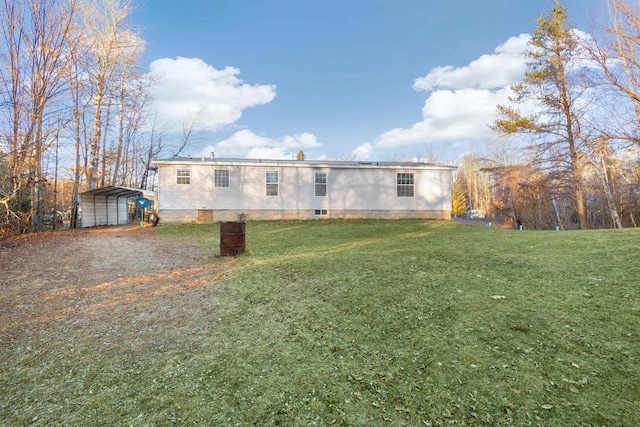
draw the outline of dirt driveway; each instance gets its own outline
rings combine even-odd
[[[163,239],[152,227],[124,226],[38,234],[0,242],[0,342],[56,329],[60,339],[73,330],[100,336],[108,341],[110,335],[145,334],[145,327],[160,323],[166,326],[171,321],[211,310],[215,303],[215,297],[211,284],[223,265],[234,261],[220,259],[197,244],[186,239]],[[192,327],[194,322],[171,322],[177,329],[182,324]],[[147,338],[146,345],[165,345]]]

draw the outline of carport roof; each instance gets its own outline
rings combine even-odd
[[[125,187],[117,186],[107,186],[87,191],[82,193],[82,195],[94,196],[104,196],[108,197],[115,196],[120,197],[124,196],[128,197],[137,196],[148,196],[153,197],[154,193],[151,191],[139,189],[134,189]]]

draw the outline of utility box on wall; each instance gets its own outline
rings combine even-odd
[[[197,223],[202,223],[200,224],[209,223],[213,223],[213,210],[211,210],[199,209],[197,215]]]

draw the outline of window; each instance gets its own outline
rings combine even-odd
[[[278,171],[266,171],[266,196],[278,196]]]
[[[397,173],[397,197],[414,197],[414,173]]]
[[[327,194],[327,176],[326,172],[315,172],[314,176],[315,188],[315,196],[320,197],[325,197]]]
[[[318,216],[324,216],[328,215],[328,211],[325,209],[316,209],[315,211],[315,215]]]
[[[191,178],[190,169],[177,169],[177,184],[190,184]]]
[[[229,170],[214,170],[214,187],[219,188],[229,188],[230,184],[229,183]]]

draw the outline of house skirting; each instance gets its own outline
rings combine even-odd
[[[158,214],[162,222],[183,222],[210,223],[220,221],[236,221],[242,217],[248,220],[285,220],[335,218],[352,219],[435,219],[450,220],[452,213],[448,210],[431,210],[427,211],[405,210],[333,210],[329,209],[315,210],[311,209],[289,210],[246,210],[242,211],[232,210],[181,209],[161,209]]]

